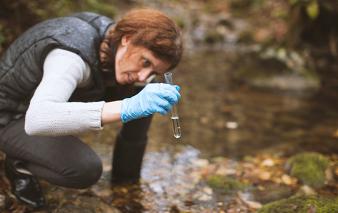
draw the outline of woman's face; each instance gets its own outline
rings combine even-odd
[[[144,47],[132,45],[128,36],[124,36],[121,41],[116,53],[115,62],[115,70],[116,80],[118,83],[123,85],[128,84],[132,84],[138,82],[145,82],[147,78],[154,74],[162,74],[166,72],[169,68],[170,64],[166,62],[155,57],[153,53],[148,49]]]

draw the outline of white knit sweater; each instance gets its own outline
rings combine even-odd
[[[60,49],[53,49],[47,56],[44,63],[42,80],[38,86],[31,100],[25,119],[25,130],[28,135],[41,135],[50,136],[69,135],[79,133],[88,130],[99,130],[103,128],[101,125],[101,115],[104,101],[98,102],[68,102],[68,101],[75,89],[85,86],[91,83],[90,69],[87,63],[82,60],[80,56],[72,52]]]

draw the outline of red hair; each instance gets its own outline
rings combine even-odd
[[[107,65],[110,66],[114,64],[115,52],[111,51],[118,46],[121,41],[122,37],[126,35],[131,36],[131,41],[133,45],[142,46],[152,51],[156,57],[171,64],[170,69],[176,67],[180,60],[183,52],[181,33],[175,22],[161,12],[153,9],[136,9],[129,12],[119,20],[113,28],[109,30],[101,45],[100,54],[100,58],[103,66]]]

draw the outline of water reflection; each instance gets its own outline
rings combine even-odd
[[[223,156],[236,158],[265,151],[281,151],[289,153],[307,150],[326,152],[338,151],[337,138],[332,138],[333,134],[338,127],[338,112],[337,107],[327,107],[330,103],[320,101],[314,97],[316,91],[312,88],[294,86],[299,83],[305,85],[312,85],[311,81],[307,84],[307,80],[296,77],[291,81],[292,73],[278,76],[280,82],[283,82],[283,88],[266,87],[247,83],[251,80],[255,81],[255,73],[259,76],[266,72],[278,73],[278,70],[271,71],[271,65],[267,69],[262,62],[252,67],[247,76],[242,76],[246,81],[239,81],[236,72],[239,65],[246,66],[241,58],[250,57],[250,55],[235,55],[231,53],[219,52],[204,52],[185,59],[178,69],[176,76],[176,81],[182,88],[182,101],[179,106],[182,126],[182,136],[181,143],[192,145],[202,151],[201,155],[205,157],[216,156]],[[163,147],[173,146],[174,139],[171,137],[168,117],[156,116],[151,131],[151,150],[158,150]],[[269,78],[265,76],[264,81],[269,82],[270,78],[276,78],[272,74]],[[248,79],[248,75],[253,79]]]

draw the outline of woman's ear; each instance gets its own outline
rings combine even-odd
[[[123,37],[122,35],[121,44],[122,46],[126,46],[130,43],[131,39],[131,35],[124,35]]]

